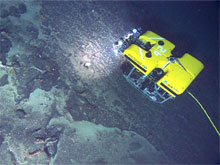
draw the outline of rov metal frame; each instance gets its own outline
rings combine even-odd
[[[143,85],[143,83],[150,79],[150,76],[145,75],[141,73],[143,75],[136,79],[131,77],[134,72],[140,72],[137,68],[133,66],[133,67],[128,74],[129,75],[123,74],[123,75],[128,82],[133,86],[148,99],[151,101],[162,104],[167,101],[171,99],[172,99],[176,98],[174,97],[164,90],[154,82],[153,81],[154,88],[153,86],[153,91],[151,91],[149,86],[147,86],[143,89],[141,89]]]

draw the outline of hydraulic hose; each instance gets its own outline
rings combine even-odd
[[[213,122],[205,109],[198,100],[191,92],[187,91],[187,92],[200,106],[206,115],[212,125],[219,137],[220,137],[220,132],[219,131]]]

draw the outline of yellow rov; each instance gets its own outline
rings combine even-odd
[[[122,68],[123,74],[127,81],[135,87],[139,91],[152,101],[159,103],[163,103],[168,100],[173,99],[184,92],[203,69],[204,65],[198,60],[186,52],[181,58],[177,58],[172,55],[172,51],[175,47],[175,45],[169,41],[162,37],[156,34],[151,31],[148,31],[142,34],[140,29],[134,29],[124,36],[118,41],[113,45],[114,51],[118,54],[125,55],[126,59],[121,68]]]

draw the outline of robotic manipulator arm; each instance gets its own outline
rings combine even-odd
[[[113,49],[116,55],[117,54],[123,54],[124,50],[128,48],[131,44],[136,42],[137,38],[138,39],[142,32],[142,29],[140,28],[134,28],[122,37],[121,37],[119,41],[115,42],[113,45]]]

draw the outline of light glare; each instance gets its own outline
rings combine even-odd
[[[124,43],[122,41],[118,41],[118,45],[120,46]]]
[[[133,29],[132,32],[135,33],[137,32],[137,29]]]

